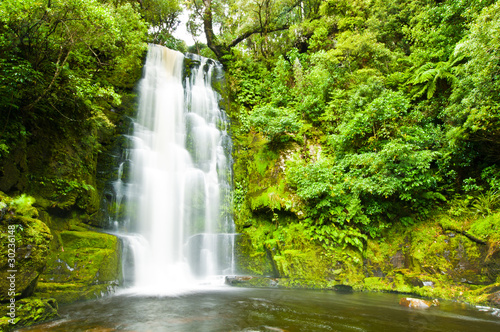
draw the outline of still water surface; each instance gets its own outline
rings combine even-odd
[[[500,331],[500,318],[492,316],[490,312],[481,312],[472,306],[450,302],[443,302],[440,306],[427,309],[410,309],[400,306],[398,302],[402,295],[373,293],[350,293],[346,294],[329,291],[272,289],[250,289],[225,287],[217,289],[209,289],[172,297],[149,297],[127,294],[118,295],[97,300],[63,306],[59,310],[62,319],[19,331],[138,331],[142,332],[157,331],[209,332],[214,331],[332,331],[426,331]]]

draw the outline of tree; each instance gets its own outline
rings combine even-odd
[[[0,109],[5,120],[1,133],[1,144],[8,146],[22,135],[27,135],[30,131],[43,126],[41,122],[50,123],[60,123],[68,121],[75,125],[83,126],[87,124],[102,128],[108,128],[112,126],[103,111],[119,105],[122,100],[118,90],[133,87],[140,73],[141,59],[145,48],[146,26],[133,6],[129,3],[114,5],[96,0],[56,0],[44,1],[28,0],[24,1],[6,0],[0,3]]]
[[[148,29],[150,37],[152,43],[162,44],[173,38],[172,34],[180,22],[179,17],[182,11],[179,0],[142,0],[140,3],[140,9],[141,15],[146,22],[148,23],[149,29]]]
[[[127,3],[117,7],[94,0],[54,0],[44,3],[32,0],[23,1],[5,0],[0,5],[0,19],[2,23],[0,61],[14,67],[3,66],[0,75],[3,80],[12,75],[25,77],[18,81],[17,93],[10,96],[10,104],[24,112],[32,112],[36,109],[57,109],[56,105],[65,99],[77,97],[88,107],[96,111],[100,109],[101,101],[115,103],[119,103],[119,97],[115,91],[115,87],[130,86],[144,49],[145,26],[132,6]],[[3,101],[8,100],[3,93]]]
[[[221,62],[226,63],[225,56],[229,55],[232,48],[236,46],[248,38],[256,34],[262,36],[266,36],[271,33],[285,30],[289,28],[295,19],[302,17],[303,8],[305,3],[313,3],[317,6],[316,1],[284,0],[286,1],[270,0],[256,0],[248,2],[233,0],[226,1],[206,0],[191,0],[188,7],[193,10],[192,20],[196,19],[200,19],[202,23],[208,46],[214,53]],[[220,33],[217,35],[214,29],[214,25],[219,28]]]

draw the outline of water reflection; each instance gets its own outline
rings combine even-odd
[[[47,324],[21,330],[26,331],[142,331],[201,331],[349,331],[430,331],[500,331],[500,319],[465,305],[449,302],[442,303],[440,307],[434,307],[424,310],[408,309],[397,304],[401,295],[361,293],[342,294],[329,291],[266,289],[243,289],[227,287],[207,290],[175,297],[149,297],[129,295],[119,295],[98,300],[65,306],[60,309],[62,319]]]

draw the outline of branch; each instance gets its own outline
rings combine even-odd
[[[219,60],[225,55],[226,51],[222,49],[221,45],[216,45],[216,37],[213,30],[212,17],[211,0],[203,0],[204,6],[205,4],[205,9],[203,15],[203,21],[205,33],[207,41],[207,45],[216,55]]]
[[[473,236],[468,233],[467,232],[456,229],[450,228],[449,227],[445,228],[443,226],[443,231],[452,231],[460,234],[466,237],[470,240],[478,244],[484,245],[488,244],[486,242]]]
[[[261,33],[265,32],[268,33],[285,30],[289,28],[289,27],[290,26],[287,25],[276,28],[267,30],[268,29],[259,28],[245,32],[236,38],[230,43],[229,42],[228,47],[233,47],[247,38],[256,33]]]
[[[61,45],[61,47],[58,59],[56,65],[56,70],[49,85],[35,101],[27,106],[26,105],[26,110],[29,110],[33,108],[47,93],[52,87],[60,73],[61,69],[65,64],[71,52],[69,49],[61,64],[60,63],[61,58],[63,53],[63,49]]]

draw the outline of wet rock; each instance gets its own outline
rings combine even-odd
[[[412,277],[408,279],[408,280],[411,285],[415,287],[423,287],[424,285],[423,281],[419,278],[417,277]]]
[[[250,276],[226,276],[225,279],[225,284],[233,286],[237,285],[241,283],[245,283],[256,277]]]
[[[386,276],[382,271],[380,268],[381,267],[378,267],[372,270],[372,272],[373,276],[376,277],[380,277],[382,278]]]
[[[424,281],[422,282],[424,287],[432,287],[433,289],[434,285],[434,282],[430,281]]]
[[[266,277],[248,276],[226,276],[225,280],[225,284],[232,286],[253,287],[279,287],[279,278]]]
[[[426,309],[432,306],[438,306],[440,302],[436,299],[432,301],[422,300],[423,299],[409,298],[401,298],[399,302],[400,305],[410,308],[413,308]]]
[[[46,269],[42,274],[34,294],[43,297],[53,297],[61,304],[74,302],[78,300],[93,299],[112,293],[119,283],[121,276],[121,262],[120,257],[121,245],[117,238],[113,235],[91,231],[63,231],[58,233],[59,248],[51,253],[48,259]]]
[[[333,290],[341,293],[351,293],[353,292],[353,288],[352,286],[344,285],[335,285],[333,288]]]
[[[395,255],[391,257],[390,261],[394,268],[396,269],[400,269],[405,267],[405,257],[401,250],[398,250]]]

